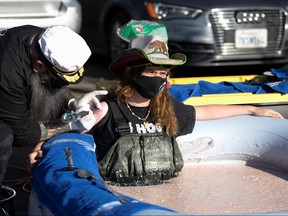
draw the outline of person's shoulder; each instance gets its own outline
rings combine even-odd
[[[3,30],[1,31],[2,37],[3,39],[3,37],[8,39],[13,38],[17,38],[17,41],[21,41],[25,40],[29,36],[36,33],[40,33],[44,31],[44,29],[43,28],[31,25],[23,25],[21,26],[17,26],[9,29]]]
[[[172,97],[172,102],[173,106],[182,107],[192,107],[194,106],[184,104],[184,103],[177,100],[173,98]]]
[[[109,106],[107,102],[105,101],[103,101],[99,104],[101,104],[102,110],[102,111],[107,113],[108,109],[109,111]]]
[[[108,107],[113,105],[110,104],[114,104],[118,105],[117,100],[113,95],[109,94],[108,95],[104,95],[106,96],[102,98],[101,102],[106,102],[106,103]]]
[[[172,101],[173,107],[175,111],[179,111],[181,110],[183,112],[195,112],[195,107],[191,105],[187,105],[177,100],[172,98]]]
[[[10,28],[9,30],[22,31],[29,31],[27,30],[35,31],[39,31],[39,32],[44,30],[45,29],[37,26],[31,25],[21,25],[23,26],[18,26]]]
[[[99,109],[93,110],[93,113],[96,120],[96,124],[97,123],[102,119],[105,117],[109,110],[109,106],[108,106],[107,102],[103,101],[99,104],[101,105],[101,109]]]

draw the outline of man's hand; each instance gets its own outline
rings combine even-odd
[[[43,156],[42,152],[41,147],[45,141],[42,141],[38,143],[34,148],[32,152],[28,155],[27,166],[27,170],[31,171],[39,162],[43,157]]]
[[[86,111],[89,113],[76,121],[70,123],[70,130],[82,133],[88,132],[96,123],[96,119],[92,110],[89,104],[87,104],[81,107],[82,108],[77,109],[77,112]]]
[[[88,131],[96,124],[96,120],[94,116],[95,109],[96,110],[101,110],[102,108],[98,99],[97,96],[101,95],[105,95],[108,94],[108,90],[96,90],[82,96],[81,98],[77,99],[71,99],[68,104],[69,111],[70,110],[78,112],[85,111],[89,113],[78,120],[70,123],[70,127],[71,131],[76,131],[82,133],[84,133]]]
[[[102,110],[102,108],[100,104],[100,102],[97,97],[98,96],[103,95],[107,95],[108,93],[108,91],[106,90],[95,90],[91,92],[84,95],[80,98],[79,99],[75,99],[75,98],[70,100],[68,104],[68,106],[69,110],[73,111],[77,111],[82,107],[87,105],[88,103],[91,107]]]

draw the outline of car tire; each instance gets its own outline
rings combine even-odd
[[[127,15],[122,12],[118,12],[110,19],[108,23],[107,34],[108,42],[107,46],[109,54],[111,60],[113,60],[122,52],[126,49],[128,48],[128,43],[122,39],[117,35],[117,29],[128,22],[131,18]]]

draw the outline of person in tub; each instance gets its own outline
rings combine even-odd
[[[168,39],[165,26],[156,22],[132,20],[118,30],[118,35],[123,39],[129,42],[130,48],[121,53],[110,65],[110,70],[118,75],[120,80],[118,85],[110,89],[108,94],[101,102],[101,109],[97,109],[91,104],[90,108],[94,113],[96,125],[88,132],[93,135],[96,146],[96,155],[101,176],[107,181],[115,184],[126,185],[148,185],[161,183],[178,175],[184,165],[183,152],[176,141],[185,135],[192,134],[191,139],[198,139],[199,125],[208,135],[214,131],[225,135],[221,137],[229,137],[228,129],[246,126],[253,127],[260,131],[260,136],[254,137],[261,139],[261,135],[268,131],[281,137],[288,137],[283,128],[287,128],[288,123],[279,112],[269,109],[246,105],[216,105],[196,106],[186,105],[171,97],[169,93],[169,76],[173,67],[184,64],[186,60],[186,55],[179,53],[169,56],[167,43]],[[229,119],[229,123],[223,125],[220,121]],[[213,126],[212,130],[204,129],[211,124]],[[38,162],[32,156],[30,162]],[[83,102],[90,93],[83,96]],[[41,155],[41,149],[38,154]]]

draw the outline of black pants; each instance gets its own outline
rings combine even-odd
[[[13,132],[10,126],[6,123],[1,120],[0,121],[0,185],[1,185],[4,179],[9,159],[12,153],[13,136]]]

